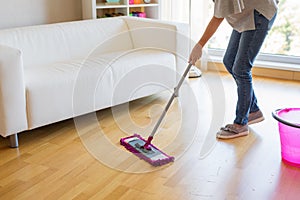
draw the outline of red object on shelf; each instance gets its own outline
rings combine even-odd
[[[146,18],[146,13],[145,12],[141,12],[137,15],[142,18]]]
[[[134,0],[129,0],[129,4],[131,5],[134,4]]]

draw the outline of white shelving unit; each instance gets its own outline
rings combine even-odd
[[[142,0],[140,0],[141,4],[129,4],[129,0],[120,0],[119,4],[108,4],[107,5],[106,0],[82,0],[82,11],[83,19],[94,19],[104,17],[107,15],[117,14],[121,14],[125,16],[129,16],[133,12],[145,12],[147,18],[160,19],[160,0],[151,0],[151,2],[147,4]]]

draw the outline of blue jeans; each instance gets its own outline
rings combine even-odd
[[[245,31],[240,33],[234,30],[231,35],[229,43],[223,59],[224,64],[229,73],[232,75],[237,85],[238,100],[236,107],[236,117],[233,123],[244,125],[248,123],[248,119],[249,113],[254,112],[259,110],[256,97],[253,89],[252,82],[252,71],[253,63],[260,50],[261,47],[276,17],[276,14],[270,21],[261,14],[255,10],[254,12],[255,24],[256,30]]]

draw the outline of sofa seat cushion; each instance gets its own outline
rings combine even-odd
[[[134,49],[131,51],[121,51],[113,53],[100,55],[93,55],[84,60],[74,60],[66,62],[61,62],[46,66],[29,68],[25,69],[25,77],[28,125],[30,129],[94,111],[114,105],[122,103],[151,94],[174,87],[176,83],[176,63],[174,54],[154,49]]]

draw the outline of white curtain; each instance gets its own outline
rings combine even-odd
[[[208,0],[161,0],[161,19],[163,20],[181,22],[185,23],[189,23],[190,27],[190,33],[189,37],[191,38],[191,45],[195,44],[199,39],[201,35],[204,31],[206,25],[210,19],[210,16],[212,16],[212,13],[208,13]],[[199,64],[202,70],[207,70],[207,56],[205,48],[201,61]]]
[[[189,1],[191,0],[161,0],[162,10],[161,18],[164,20],[175,21],[180,22],[189,23]]]

